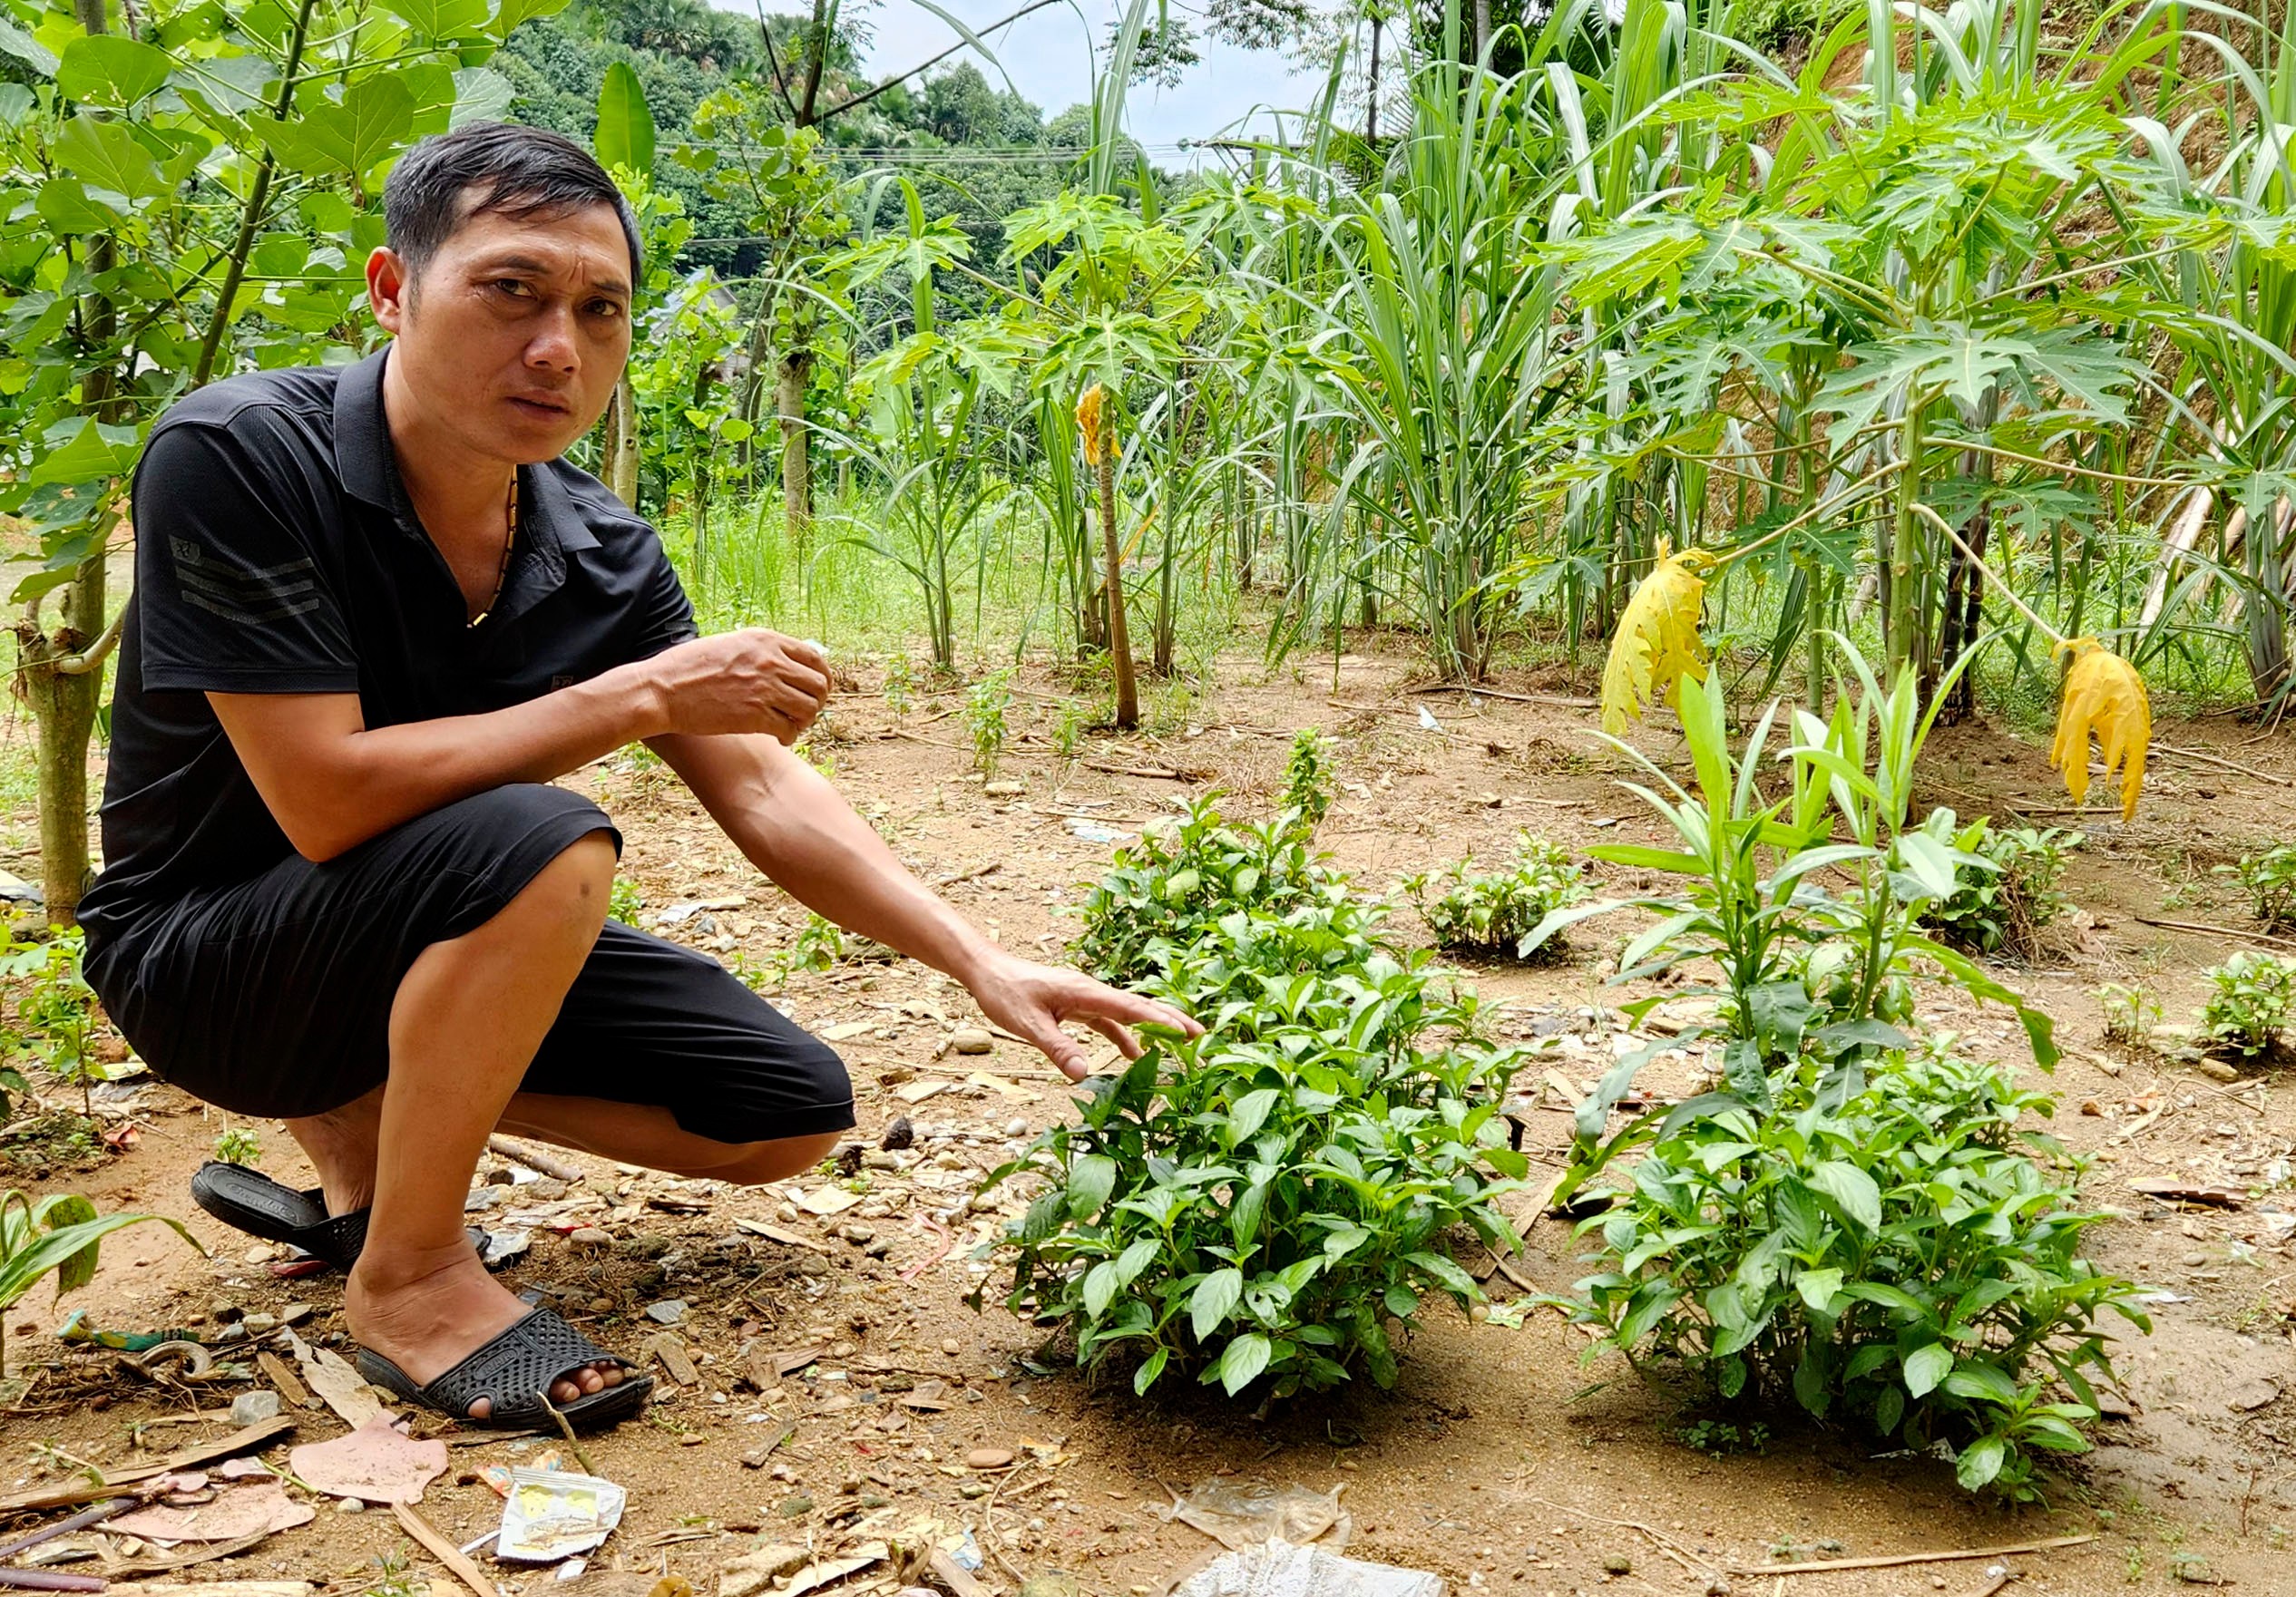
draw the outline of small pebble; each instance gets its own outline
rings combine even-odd
[[[959,1356],[962,1350],[962,1344],[956,1338],[946,1338],[942,1341],[941,1348],[943,1354],[952,1357]]]
[[[984,1028],[975,1027],[961,1027],[952,1035],[951,1047],[959,1055],[984,1055],[993,1051],[994,1040],[991,1033]]]
[[[1624,1575],[1632,1573],[1633,1565],[1632,1558],[1623,1553],[1611,1553],[1603,1557],[1603,1568],[1606,1573],[1614,1575]]]
[[[277,1417],[283,1410],[283,1402],[279,1393],[266,1389],[258,1389],[239,1394],[232,1400],[230,1409],[231,1424],[241,1427],[250,1426]]]
[[[1024,1118],[1015,1117],[1006,1123],[1003,1134],[1009,1138],[1018,1138],[1027,1135],[1029,1129],[1028,1122]]]
[[[1011,1449],[992,1447],[981,1447],[971,1450],[965,1455],[964,1461],[967,1467],[977,1470],[999,1470],[1011,1466],[1016,1456]]]
[[[337,1501],[336,1504],[336,1512],[342,1514],[357,1514],[365,1513],[366,1504],[362,1501],[355,1498],[345,1498]]]
[[[601,1247],[611,1246],[614,1239],[610,1232],[599,1228],[587,1226],[579,1228],[569,1233],[568,1239],[571,1243],[580,1246]]]
[[[975,1479],[968,1479],[959,1483],[958,1490],[961,1496],[969,1500],[975,1500],[986,1496],[992,1489],[987,1483]]]
[[[778,1513],[784,1517],[795,1519],[805,1516],[812,1512],[815,1506],[814,1501],[809,1495],[796,1495],[785,1500],[779,1506]]]
[[[664,1325],[676,1325],[685,1318],[689,1307],[684,1300],[667,1300],[646,1305],[644,1312],[649,1319]]]
[[[2205,1254],[2195,1252],[2184,1256],[2183,1261],[2185,1267],[2197,1269],[2206,1266],[2207,1261]]]
[[[874,1228],[864,1224],[851,1223],[840,1227],[838,1232],[843,1239],[853,1244],[859,1245],[867,1243],[874,1240],[875,1233]]]

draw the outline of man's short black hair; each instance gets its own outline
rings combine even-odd
[[[633,291],[642,280],[642,249],[634,212],[611,177],[587,149],[557,132],[528,126],[480,121],[415,142],[394,166],[384,190],[387,245],[405,261],[410,278],[418,278],[429,260],[468,218],[489,212],[518,219],[561,215],[597,203],[614,209],[628,246]],[[476,200],[464,210],[464,195],[475,189]]]

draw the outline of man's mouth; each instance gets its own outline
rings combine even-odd
[[[541,416],[561,417],[571,414],[571,406],[558,401],[542,396],[524,395],[513,395],[512,403],[532,414]]]

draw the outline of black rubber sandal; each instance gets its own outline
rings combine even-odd
[[[644,1407],[654,1382],[628,1361],[592,1342],[550,1310],[537,1308],[429,1384],[418,1386],[392,1361],[370,1350],[359,1349],[356,1362],[360,1375],[370,1383],[465,1425],[489,1428],[555,1429],[552,1408],[576,1428],[603,1425],[632,1417]],[[603,1363],[620,1365],[626,1378],[562,1407],[548,1401],[549,1386],[585,1367]],[[488,1417],[471,1417],[469,1407],[483,1398],[491,1403]]]
[[[337,1216],[327,1215],[321,1189],[294,1190],[251,1168],[210,1160],[194,1175],[190,1185],[193,1200],[207,1212],[236,1229],[266,1241],[288,1244],[347,1273],[358,1258],[366,1242],[371,1211],[364,1208]],[[474,1229],[470,1233],[483,1258],[485,1245],[484,1233]]]

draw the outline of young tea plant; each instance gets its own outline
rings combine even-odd
[[[261,1156],[261,1145],[259,1133],[252,1126],[228,1126],[215,1140],[213,1157],[223,1164],[251,1167],[259,1163]]]
[[[2159,1000],[2143,987],[2106,983],[2092,991],[2099,1005],[2104,1039],[2125,1047],[2150,1048],[2155,1029],[2163,1022],[2164,1011]]]
[[[986,776],[993,778],[1008,737],[1007,714],[1011,701],[1011,668],[1003,668],[989,674],[968,689],[964,717],[972,739],[973,768]]]
[[[2241,951],[2203,973],[2215,988],[2204,1005],[2201,1018],[2203,1033],[2210,1047],[2252,1060],[2281,1051],[2291,1019],[2296,1018],[2296,963],[2268,953]]]
[[[1365,1374],[1383,1387],[1395,1379],[1395,1332],[1431,1290],[1467,1305],[1480,1297],[1473,1280],[1443,1251],[1443,1233],[1462,1222],[1495,1248],[1513,1242],[1495,1200],[1519,1185],[1528,1164],[1507,1146],[1497,1105],[1522,1055],[1477,1038],[1473,1000],[1445,988],[1418,954],[1399,954],[1375,940],[1378,912],[1346,895],[1343,883],[1284,910],[1237,907],[1181,938],[1155,940],[1149,989],[1187,1007],[1207,1023],[1201,1039],[1164,1037],[1120,1076],[1088,1081],[1080,1120],[1056,1125],[987,1181],[1036,1177],[1045,1189],[996,1247],[1011,1263],[1011,1310],[1072,1333],[1080,1365],[1128,1355],[1139,1393],[1172,1371],[1238,1394],[1265,1378],[1275,1397],[1322,1388]]]
[[[1865,1086],[1837,1106],[1827,1105],[1814,1063],[1773,1081],[1772,1110],[1673,1111],[1608,1212],[1583,1223],[1604,1245],[1579,1319],[1602,1331],[1597,1349],[1679,1368],[1718,1400],[1743,1407],[1795,1403],[1813,1416],[1913,1449],[1949,1444],[1963,1486],[2035,1498],[2039,1455],[2086,1451],[2082,1427],[2097,1417],[2093,1381],[2111,1376],[2105,1314],[2149,1331],[2134,1281],[2099,1271],[2079,1253],[2084,1232],[2107,1217],[2077,1204],[2078,1164],[2052,1139],[2021,1128],[2025,1115],[2052,1112],[2047,1097],[2018,1090],[2005,1070],[1932,1052],[1879,1063]]]
[[[1082,909],[1083,930],[1070,950],[1077,962],[1109,980],[1125,984],[1141,979],[1159,969],[1158,944],[1185,947],[1229,915],[1242,910],[1284,914],[1303,907],[1335,905],[1347,898],[1346,880],[1311,849],[1298,810],[1288,809],[1275,821],[1261,825],[1227,822],[1214,791],[1193,802],[1179,817],[1149,824],[1138,842],[1118,849],[1111,869],[1094,888]]]
[[[2296,844],[2281,844],[2259,853],[2243,856],[2234,866],[2216,868],[2232,874],[2250,898],[2252,912],[2268,931],[2296,930]]]
[[[1953,846],[1986,863],[1958,879],[1955,893],[1931,906],[1923,919],[1947,944],[1973,952],[2006,955],[2027,962],[2042,956],[2042,933],[2065,910],[2068,900],[2056,889],[2069,852],[2086,841],[2082,833],[2058,828],[1993,828],[1981,818],[1954,834]]]
[[[1562,957],[1564,941],[1553,935],[1526,949],[1529,935],[1550,915],[1588,897],[1589,892],[1568,849],[1524,832],[1518,837],[1513,863],[1508,870],[1486,874],[1473,874],[1471,856],[1451,863],[1441,872],[1412,874],[1401,882],[1441,948],[1479,957],[1548,961]]]
[[[1295,736],[1285,767],[1281,813],[1296,816],[1295,827],[1312,835],[1328,813],[1333,798],[1331,741],[1319,729],[1303,728]]]
[[[897,721],[904,719],[912,707],[914,685],[911,662],[906,651],[903,650],[889,656],[884,674],[883,695],[888,708]]]

